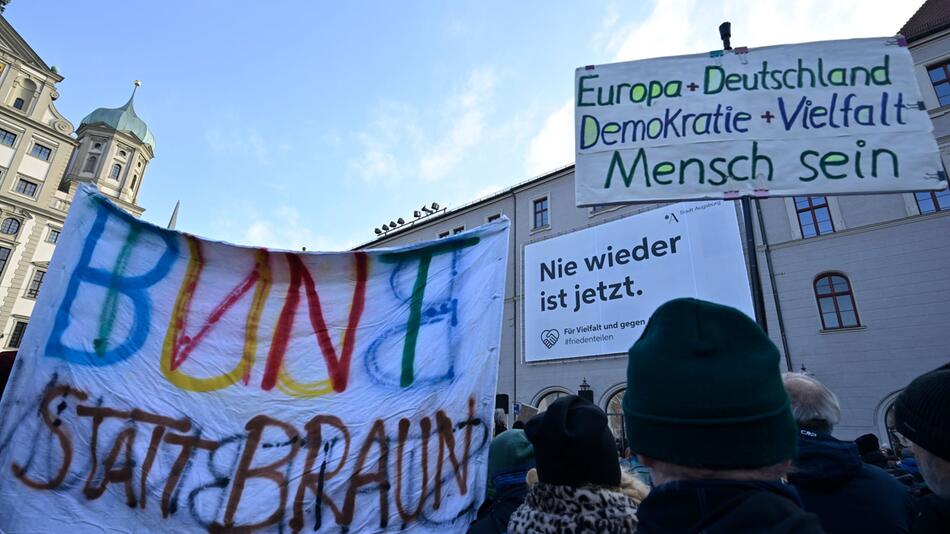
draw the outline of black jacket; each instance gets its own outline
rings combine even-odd
[[[875,532],[903,534],[908,532],[914,511],[912,498],[904,486],[898,482],[883,469],[864,463],[854,443],[837,440],[829,435],[801,430],[799,442],[799,455],[788,478],[789,482],[797,488],[804,509],[818,516],[825,531],[830,534]]]
[[[468,534],[506,534],[509,520],[514,511],[524,502],[528,489],[525,483],[506,487],[498,492],[494,500],[486,511],[475,520],[468,530]]]
[[[667,533],[740,534],[744,533],[807,534],[823,532],[816,517],[801,510],[795,489],[780,482],[730,481],[723,480],[672,481],[655,487],[640,505],[638,513],[639,523],[638,534]]]
[[[950,499],[943,499],[936,495],[931,494],[919,499],[917,503],[917,510],[918,514],[912,525],[911,534],[945,534],[950,532]]]

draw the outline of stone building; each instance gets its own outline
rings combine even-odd
[[[153,156],[154,138],[143,121],[135,114],[132,97],[124,106],[113,109],[99,108],[84,118],[76,132],[72,124],[56,110],[54,103],[59,95],[56,85],[64,79],[54,67],[50,67],[16,31],[4,17],[0,15],[0,355],[11,355],[19,347],[78,182],[92,183],[130,213],[140,215],[144,210],[135,202],[147,165]]]
[[[843,439],[874,431],[886,442],[891,403],[898,392],[917,375],[950,361],[950,337],[946,323],[950,290],[950,191],[919,193],[765,199],[757,204],[753,217],[759,267],[764,286],[769,334],[785,356],[783,370],[808,371],[828,385],[842,400],[842,420],[836,431]],[[516,402],[543,408],[558,396],[588,387],[594,401],[608,412],[615,435],[624,435],[621,401],[625,388],[626,357],[623,353],[528,364],[524,357],[523,326],[524,246],[656,208],[656,203],[600,208],[579,208],[575,206],[573,166],[565,167],[437,216],[431,216],[382,235],[359,248],[392,246],[445,237],[478,226],[503,214],[512,221],[498,384],[501,406],[508,408]],[[950,153],[950,12],[945,1],[929,0],[901,30],[907,38],[944,162]]]

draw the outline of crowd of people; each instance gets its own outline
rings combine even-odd
[[[851,442],[832,437],[841,412],[837,396],[811,375],[779,372],[779,351],[756,323],[735,309],[695,299],[675,299],[658,308],[629,354],[626,392],[623,402],[628,444],[621,456],[603,410],[578,396],[563,396],[521,427],[499,432],[489,446],[488,495],[469,534],[629,533],[950,533],[950,364],[920,376],[907,386],[894,403],[897,431],[908,446],[904,451],[884,451],[873,434]]]

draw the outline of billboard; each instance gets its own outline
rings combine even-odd
[[[576,204],[580,206],[651,200],[670,200],[888,192],[944,189],[948,185],[905,40],[892,37],[807,43],[643,60],[578,68],[575,77]]]
[[[732,202],[717,200],[704,202],[675,204],[527,245],[524,249],[524,361],[530,362],[623,353],[637,340],[653,311],[666,301],[679,297],[696,297],[736,307],[750,316],[754,315],[735,207]]]

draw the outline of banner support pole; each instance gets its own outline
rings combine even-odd
[[[747,265],[751,280],[751,289],[754,307],[755,319],[764,331],[768,332],[764,296],[758,262],[757,252],[751,210],[751,202],[748,195],[742,195],[739,200],[741,207],[745,232],[745,240],[747,255]],[[724,51],[732,50],[731,43],[731,22],[725,21],[718,28]]]
[[[754,227],[752,222],[751,203],[749,196],[742,196],[740,200],[741,208],[743,215],[743,223],[745,231],[745,240],[747,252],[747,264],[751,279],[751,290],[753,299],[756,321],[766,333],[768,332],[764,296],[761,277],[759,269]]]

